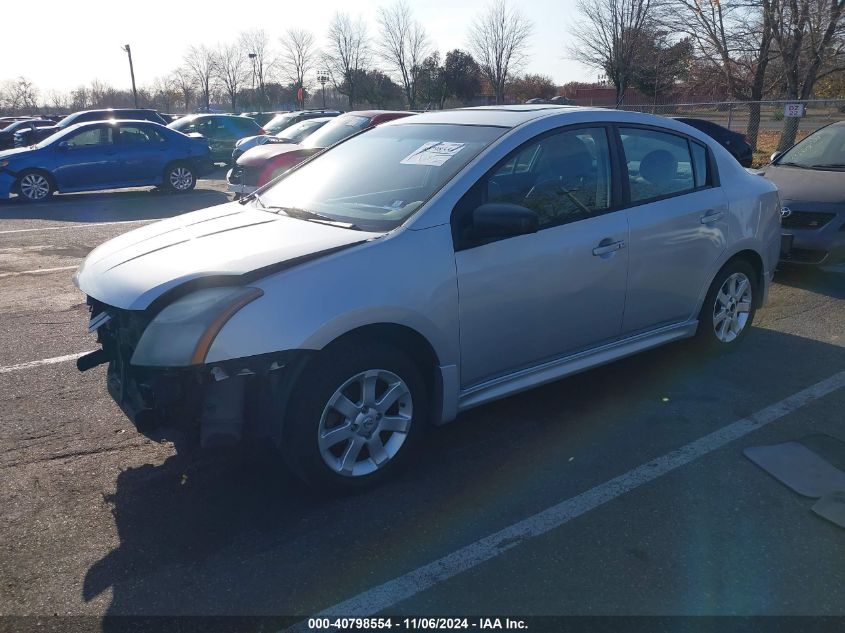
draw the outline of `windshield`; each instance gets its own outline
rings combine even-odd
[[[396,126],[379,127],[351,139],[320,155],[261,193],[259,204],[269,207],[289,208],[317,213],[336,221],[350,223],[369,231],[387,231],[401,224],[484,148],[504,132],[503,128],[475,126],[408,124]]]
[[[263,127],[268,134],[275,134],[290,126],[292,121],[298,116],[298,113],[294,112],[276,116]]]
[[[821,129],[812,134],[788,150],[775,161],[775,165],[785,165],[811,169],[836,168],[845,168],[845,125],[834,124]]]
[[[83,113],[80,112],[78,113],[72,114],[60,121],[56,126],[60,128],[65,128],[75,123],[77,118]]]
[[[353,115],[341,115],[310,136],[302,143],[303,147],[311,149],[320,149],[328,147],[346,138],[367,127],[372,119],[368,117]]]
[[[319,119],[313,119],[294,124],[277,135],[280,139],[289,140],[296,143],[302,140],[327,122]]]
[[[58,142],[69,135],[76,132],[76,128],[66,127],[68,128],[61,129],[51,134],[36,144],[35,145],[36,148],[43,148]]]

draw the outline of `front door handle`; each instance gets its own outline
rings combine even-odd
[[[716,221],[720,219],[724,216],[724,211],[720,210],[713,210],[711,209],[706,212],[704,216],[701,217],[700,222],[703,224],[708,224]]]
[[[604,239],[600,244],[600,245],[592,249],[592,254],[595,256],[601,256],[620,250],[625,246],[625,242],[621,240],[610,242]]]

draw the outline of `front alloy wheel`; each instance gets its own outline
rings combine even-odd
[[[403,349],[368,339],[340,343],[324,350],[307,361],[286,402],[281,402],[284,409],[279,448],[292,471],[306,482],[319,489],[330,491],[348,491],[364,488],[390,477],[410,459],[419,446],[427,425],[430,395],[420,367]]]
[[[357,477],[370,474],[386,465],[398,452],[407,438],[413,414],[413,401],[409,387],[398,375],[386,370],[374,369],[358,373],[349,379],[333,393],[322,413],[318,431],[318,442],[322,459],[329,468],[342,476]]]
[[[744,272],[735,272],[725,280],[716,296],[713,312],[713,326],[715,335],[720,342],[727,343],[732,342],[742,333],[748,322],[753,301],[751,281]]]
[[[52,185],[48,177],[41,173],[35,172],[31,172],[23,175],[20,180],[18,187],[19,192],[22,197],[29,201],[37,201],[44,200],[52,194]]]

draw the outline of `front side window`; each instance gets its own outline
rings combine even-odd
[[[486,180],[486,202],[506,202],[526,207],[538,213],[540,229],[571,222],[593,216],[609,208],[611,204],[611,181],[609,144],[606,130],[602,128],[584,128],[559,132],[522,147],[500,164]]]
[[[109,125],[107,126],[101,126],[85,129],[69,135],[62,140],[66,142],[68,147],[77,149],[81,148],[108,145],[113,142],[113,128]]]
[[[292,172],[260,195],[260,204],[266,207],[308,211],[321,214],[335,220],[354,224],[365,230],[382,231],[391,230],[403,222],[461,170],[473,158],[506,130],[496,127],[437,124],[408,124],[396,126],[379,127],[341,143]]]
[[[628,174],[631,203],[638,203],[694,190],[696,186],[693,170],[693,163],[687,139],[670,133],[647,129],[622,127],[620,131]]]

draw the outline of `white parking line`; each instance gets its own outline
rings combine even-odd
[[[22,275],[34,275],[38,274],[72,270],[78,268],[78,264],[75,265],[51,268],[37,269],[23,271],[19,271],[0,273],[0,278]]]
[[[742,419],[736,421],[684,446],[633,469],[621,475],[462,548],[435,561],[323,610],[314,617],[362,617],[375,615],[433,586],[495,557],[531,539],[544,534],[596,508],[685,465],[781,418],[845,385],[845,370],[834,375]],[[306,622],[300,622],[284,631],[307,631]]]
[[[10,234],[30,232],[35,232],[59,230],[68,230],[84,228],[91,228],[103,226],[130,224],[150,223],[159,221],[158,217],[157,219],[152,219],[128,221],[119,221],[95,223],[81,223],[58,226],[8,230],[0,231],[0,235],[5,234]]]
[[[0,367],[0,374],[24,370],[45,365],[55,364],[75,360],[86,354],[90,353],[91,350],[73,354],[27,362],[3,367]]]

